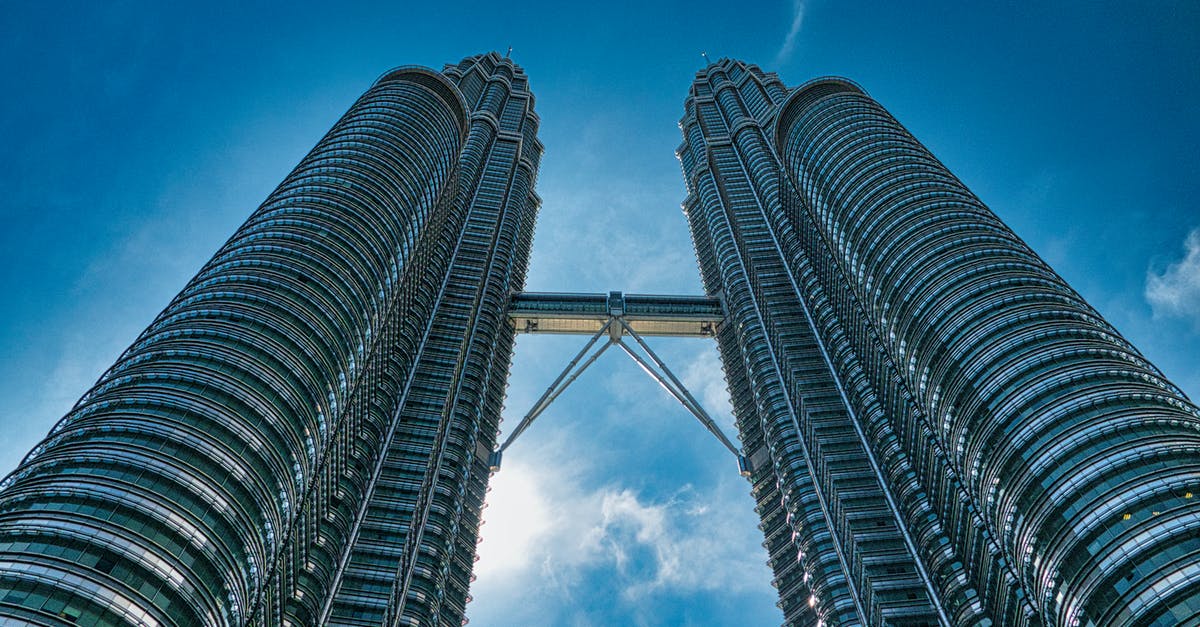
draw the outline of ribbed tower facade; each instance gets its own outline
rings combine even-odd
[[[539,200],[532,190],[542,150],[526,76],[512,62],[492,53],[438,71],[406,66],[387,73],[366,92],[0,488],[0,619],[49,625],[395,625],[460,624],[463,620],[491,451],[494,447],[513,339],[505,312],[510,292],[522,288]]]
[[[859,87],[841,78],[818,79],[791,90],[752,64],[723,60],[698,73],[685,106],[679,155],[689,192],[684,204],[707,292],[723,296],[727,317],[718,340],[780,602],[788,625],[1016,625],[1111,626],[1199,624],[1200,611],[1200,412],[894,119]]]

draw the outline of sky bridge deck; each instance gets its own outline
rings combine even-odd
[[[625,294],[617,291],[607,293],[572,293],[524,292],[513,294],[507,314],[518,333],[542,333],[592,335],[600,331],[612,317],[621,317],[634,332],[644,336],[689,337],[713,337],[725,317],[719,297],[711,296]]]

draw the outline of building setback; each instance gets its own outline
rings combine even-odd
[[[510,60],[490,52],[444,68],[397,67],[374,84],[0,487],[0,622],[103,625],[460,625],[464,618],[487,479],[500,462],[496,435],[516,332],[581,333],[613,342],[638,333],[717,338],[739,431],[741,469],[749,477],[787,625],[1165,626],[1200,622],[1200,412],[876,102],[848,80],[826,77],[793,89],[753,65],[724,59],[697,73],[681,122],[687,215],[708,297],[522,293],[539,200],[533,190],[542,151],[527,78]],[[667,388],[674,376],[649,352]],[[671,392],[687,406],[695,401],[681,385]],[[723,440],[698,404],[690,409]]]
[[[684,204],[707,292],[723,294],[727,316],[718,340],[768,551],[788,625],[1174,625],[1200,622],[1200,412],[874,100],[845,78],[818,79],[791,90],[756,66],[724,59],[696,74],[681,123],[684,140],[678,151],[689,191]]]

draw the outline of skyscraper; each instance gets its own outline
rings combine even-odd
[[[849,80],[822,78],[791,89],[755,66],[724,59],[698,73],[687,100],[679,151],[689,193],[684,204],[707,292],[723,294],[727,317],[718,339],[781,604],[789,625],[1174,625],[1200,622],[1200,412],[874,100]]]
[[[353,106],[10,477],[0,492],[0,615],[40,624],[305,625],[460,624],[464,612],[480,514],[514,335],[503,314],[509,293],[522,287],[539,199],[532,191],[542,148],[526,76],[512,62],[493,53],[468,59],[441,72],[406,66],[383,75]]]
[[[407,66],[388,72],[370,88],[0,488],[0,617],[38,624],[313,625],[443,625],[463,622],[487,475],[500,462],[495,439],[515,332],[593,334],[571,368],[604,336],[627,351],[736,453],[750,482],[785,618],[789,625],[1170,625],[1200,621],[1200,412],[872,99],[846,79],[820,79],[793,89],[754,66],[725,59],[698,72],[681,121],[688,216],[707,297],[521,294],[539,200],[533,189],[542,149],[526,75],[510,60],[492,52],[437,71]],[[728,441],[638,333],[718,339],[742,446]],[[531,421],[581,370],[560,378],[527,416]],[[647,359],[620,341],[633,334]]]

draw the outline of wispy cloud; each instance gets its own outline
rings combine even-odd
[[[688,485],[667,501],[656,502],[644,499],[630,489],[605,491],[602,502],[603,523],[599,537],[607,548],[624,583],[623,595],[631,601],[638,602],[662,590],[690,592],[719,590],[734,591],[745,589],[747,581],[764,569],[763,556],[736,554],[730,548],[735,537],[752,533],[739,524],[729,522],[725,514],[729,508],[742,506],[741,499],[712,499],[712,495],[702,496]],[[639,563],[627,556],[628,551],[646,551],[651,559]]]
[[[474,589],[503,588],[513,580],[534,581],[559,593],[567,592],[576,580],[579,568],[595,561],[600,550],[596,530],[599,526],[601,495],[583,491],[580,465],[567,463],[552,452],[559,445],[556,441],[506,461],[503,470],[490,480],[491,486],[483,516],[484,524],[480,531],[483,540],[478,549],[480,560],[474,570],[480,581]]]
[[[1187,318],[1200,330],[1200,228],[1196,228],[1189,233],[1184,243],[1185,253],[1182,259],[1167,266],[1161,274],[1152,270],[1148,271],[1145,289],[1146,300],[1151,306],[1155,316],[1166,316]]]
[[[792,21],[789,29],[774,59],[774,64],[778,66],[789,60],[793,52],[800,32],[803,24],[805,13],[805,0],[793,0],[792,5]]]
[[[678,204],[678,187],[661,190],[644,190],[631,183],[606,181],[603,185],[584,183],[571,189],[546,186],[539,189],[549,209],[539,216],[528,285],[531,290],[560,289],[569,284],[576,291],[619,289],[634,293],[661,293],[675,286],[697,284],[696,261],[687,237],[686,223],[680,211],[670,209]],[[637,228],[628,228],[630,211],[638,213]]]
[[[492,480],[476,571],[479,580],[471,587],[476,600],[469,608],[468,617],[482,624],[520,624],[524,625],[587,624],[588,620],[615,616],[638,617],[664,595],[717,591],[753,595],[756,582],[769,577],[764,554],[744,551],[760,541],[743,483],[722,481],[702,491],[686,484],[673,494],[655,498],[630,487],[614,484],[588,486],[578,459],[568,460],[553,452],[561,443],[551,443],[512,459]],[[606,582],[618,607],[590,609],[578,614],[596,594],[588,589],[599,581]],[[650,618],[637,624],[660,624]]]
[[[682,375],[683,382],[699,399],[705,408],[721,426],[726,428],[727,434],[731,431],[734,423],[728,389],[717,351],[715,346],[710,345],[697,353],[695,359],[688,363]]]

